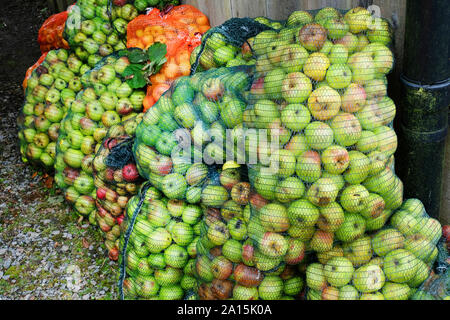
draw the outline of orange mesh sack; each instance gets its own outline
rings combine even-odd
[[[22,85],[24,90],[25,91],[27,87],[27,83],[29,78],[30,78],[33,71],[39,66],[40,66],[45,59],[47,55],[48,52],[44,52],[46,53],[43,53],[36,63],[29,67],[27,71]]]
[[[146,49],[154,43],[159,42],[166,44],[167,48],[167,61],[159,73],[149,78],[151,84],[148,88],[147,95],[144,101],[144,111],[151,107],[170,86],[173,81],[181,76],[189,75],[190,71],[190,54],[201,42],[201,35],[210,28],[208,18],[194,7],[187,5],[183,5],[172,8],[169,12],[162,12],[158,9],[154,9],[147,14],[139,16],[129,23],[127,30],[127,47],[137,47],[142,49]]]
[[[50,50],[62,48],[69,49],[68,43],[64,40],[63,35],[65,25],[68,15],[67,11],[65,11],[60,13],[52,15],[44,22],[39,31],[38,36],[38,41],[42,53],[50,51]]]

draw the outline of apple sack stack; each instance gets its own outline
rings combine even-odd
[[[138,193],[140,186],[143,181],[140,177],[136,167],[134,158],[131,150],[137,125],[142,120],[143,114],[141,113],[136,116],[124,122],[110,127],[108,132],[94,158],[93,163],[94,183],[96,190],[97,223],[105,239],[105,245],[108,250],[108,255],[110,259],[114,261],[118,259],[119,249],[120,225],[124,218],[125,209],[130,198]]]
[[[64,34],[64,38],[78,57],[92,68],[103,58],[115,52],[126,48],[126,38],[127,24],[139,14],[138,9],[132,4],[126,2],[128,1],[94,0],[78,0],[74,5],[68,8],[68,17],[65,25]],[[140,9],[145,11],[145,8]]]
[[[130,63],[129,59],[125,56],[112,55],[103,59],[94,69],[83,75],[82,80],[85,89],[77,95],[76,99],[72,103],[69,111],[62,123],[59,137],[57,143],[57,151],[55,165],[55,181],[59,187],[63,189],[67,201],[74,205],[76,213],[84,217],[88,217],[91,224],[96,224],[96,217],[97,212],[95,204],[96,193],[93,175],[93,162],[95,153],[99,148],[109,128],[135,116],[142,111],[142,103],[146,92],[142,89],[132,89],[133,82],[128,81],[122,76]]]
[[[27,85],[25,93],[25,101],[20,115],[18,119],[19,129],[20,150],[22,155],[22,161],[29,162],[43,167],[52,171],[55,160],[56,146],[61,121],[66,115],[71,104],[75,99],[77,93],[82,90],[82,85],[79,77],[91,68],[85,65],[73,54],[64,49],[55,50],[49,51],[43,61],[31,74],[27,80]]]
[[[121,226],[122,231],[119,262],[120,269],[119,292],[121,299],[151,299],[166,300],[197,299],[197,281],[195,275],[196,244],[199,238],[200,233],[202,210],[198,205],[190,204],[183,200],[169,199],[158,190],[147,183],[141,189],[139,195],[132,197],[128,204],[125,219]]]

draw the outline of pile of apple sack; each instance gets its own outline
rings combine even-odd
[[[148,7],[162,6],[166,3],[170,2],[176,5],[179,1],[155,0],[138,0],[134,1],[128,0],[78,0],[75,4],[68,9],[68,17],[64,32],[64,38],[69,43],[70,47],[81,60],[88,63],[89,66],[93,67],[103,58],[115,52],[126,48],[127,24],[135,18]]]
[[[393,157],[397,147],[397,136],[390,126],[396,114],[394,102],[387,96],[386,75],[393,68],[394,58],[387,45],[390,41],[389,25],[383,19],[373,19],[367,10],[360,8],[349,10],[344,17],[333,8],[324,8],[314,18],[307,12],[294,12],[283,29],[264,31],[249,41],[256,58],[256,66],[214,69],[179,79],[172,87],[144,116],[136,131],[134,149],[138,172],[170,200],[181,200],[201,207],[204,215],[195,271],[201,282],[198,293],[201,299],[251,298],[272,299],[298,297],[303,287],[302,273],[305,257],[313,257],[318,263],[309,265],[306,274],[309,298],[339,298],[339,291],[354,293],[353,297],[409,298],[415,287],[428,276],[430,266],[436,255],[435,243],[442,233],[438,221],[427,217],[420,202],[416,200],[403,201],[403,184],[392,171]],[[227,136],[231,136],[231,154],[248,162],[248,176],[250,184],[232,168],[217,168],[230,153]],[[325,279],[315,287],[311,275],[320,274]],[[228,183],[220,180],[228,171],[233,177]],[[342,262],[350,272],[335,272]],[[161,227],[171,234],[167,217]],[[173,243],[166,239],[162,251]],[[149,272],[160,270],[152,266]],[[256,157],[256,163],[249,162]]]
[[[96,190],[97,223],[105,239],[105,245],[108,251],[108,255],[110,259],[116,261],[119,254],[119,237],[121,233],[120,226],[124,218],[125,209],[129,200],[132,196],[137,194],[142,181],[137,170],[134,160],[130,151],[135,132],[137,125],[142,119],[144,113],[139,113],[137,116],[109,128],[108,132],[94,158],[92,163],[94,178],[94,183]]]
[[[84,90],[79,93],[71,104],[69,112],[62,122],[57,144],[57,150],[55,164],[55,181],[60,188],[64,190],[65,197],[68,202],[74,205],[76,211],[80,216],[89,217],[90,223],[96,225],[96,216],[97,212],[95,203],[96,193],[93,174],[93,162],[95,154],[99,149],[109,128],[126,120],[136,117],[142,110],[142,103],[146,92],[142,89],[133,89],[122,75],[130,63],[127,57],[123,56],[112,55],[105,58],[93,69],[82,76],[82,82]],[[130,135],[134,129],[129,125]]]
[[[30,161],[35,164],[43,166],[47,168],[53,168],[55,160],[56,146],[60,125],[77,93],[83,88],[79,77],[91,68],[85,65],[73,54],[64,49],[50,51],[41,65],[34,70],[28,80],[28,84],[25,95],[25,100],[21,114],[18,119],[19,129],[20,151],[24,162]]]

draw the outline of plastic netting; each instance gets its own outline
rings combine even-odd
[[[93,166],[94,182],[96,190],[97,223],[102,232],[105,239],[105,245],[108,250],[108,255],[111,260],[117,260],[119,253],[119,237],[121,233],[120,226],[124,218],[125,209],[130,198],[138,193],[140,186],[143,181],[140,177],[137,170],[132,152],[132,145],[134,140],[136,128],[143,116],[142,112],[135,117],[124,122],[110,127],[93,161]]]
[[[142,103],[146,92],[142,89],[132,89],[122,74],[130,63],[127,57],[115,54],[105,58],[82,77],[84,90],[80,92],[72,103],[67,115],[62,122],[57,144],[57,151],[55,165],[55,183],[64,190],[66,200],[74,206],[76,212],[83,217],[88,217],[91,224],[97,225],[96,216],[97,212],[95,203],[96,195],[92,166],[95,154],[101,146],[103,140],[107,133],[108,129],[125,121],[133,118],[142,111]]]
[[[165,300],[196,299],[197,285],[195,273],[196,244],[199,238],[202,212],[200,206],[188,204],[184,201],[164,198],[158,190],[147,183],[142,188],[138,196],[133,197],[128,203],[125,220],[123,224],[123,235],[121,239],[121,254],[119,260],[120,267],[119,284],[120,299],[154,299]]]
[[[188,5],[182,5],[163,12],[157,9],[150,10],[146,15],[137,16],[128,26],[127,33],[127,47],[137,47],[142,49],[146,49],[156,42],[164,43],[167,47],[167,61],[160,72],[150,77],[151,85],[148,86],[146,99],[144,101],[144,111],[151,107],[168,88],[175,79],[181,76],[189,75],[190,71],[190,57],[191,53],[201,42],[201,35],[210,28],[208,18],[196,8]]]
[[[440,242],[438,248],[439,252],[438,257],[433,270],[427,280],[417,289],[412,296],[412,300],[450,300],[450,262],[449,247],[446,243],[443,238]]]
[[[25,100],[21,113],[18,118],[20,147],[23,161],[32,163],[43,167],[48,170],[52,170],[55,160],[56,146],[60,125],[77,93],[82,90],[80,77],[90,68],[84,64],[74,55],[63,49],[50,51],[42,56],[36,64],[28,71],[24,82]]]
[[[197,278],[197,288],[190,297],[205,299],[352,299],[410,299],[416,290],[428,277],[438,254],[437,243],[442,234],[440,223],[427,215],[422,203],[415,199],[403,200],[403,183],[393,171],[394,154],[397,147],[397,137],[391,125],[396,113],[395,103],[387,96],[387,75],[394,67],[394,57],[388,46],[392,39],[389,23],[384,19],[372,17],[368,10],[359,7],[345,12],[325,8],[315,12],[294,12],[285,23],[264,19],[232,21],[224,25],[256,26],[267,25],[250,36],[235,37],[235,47],[239,48],[245,38],[254,63],[245,66],[216,68],[216,60],[227,66],[237,53],[227,54],[229,43],[221,32],[207,33],[199,50],[199,62],[207,61],[206,71],[176,80],[171,87],[144,116],[136,131],[136,140],[133,148],[138,170],[151,186],[151,196],[142,195],[129,202],[129,220],[122,245],[122,281],[118,284],[128,298],[184,298],[186,293],[181,283],[184,273]],[[193,224],[199,225],[194,272],[186,253],[174,241],[170,202],[197,207]],[[137,217],[142,214],[142,203],[153,196],[157,199],[169,199],[166,206],[160,203],[142,215],[148,217],[138,227]],[[167,290],[161,295],[157,277],[170,274]],[[164,254],[156,259],[150,251],[155,246]],[[131,246],[129,240],[134,235],[142,238]],[[180,258],[174,260],[180,270],[175,272],[172,258],[178,254]],[[184,210],[171,208],[184,220]]]
[[[66,40],[64,40],[63,35],[65,25],[68,15],[67,11],[66,11],[50,16],[43,24],[39,30],[38,37],[38,41],[42,54],[51,50],[63,48],[65,49],[69,49],[69,46]]]
[[[22,86],[24,90],[24,93],[26,93],[27,84],[28,80],[31,76],[33,71],[44,61],[47,54],[47,51],[40,56],[40,58],[36,61],[37,62],[27,69],[24,79],[22,83]]]
[[[279,22],[272,22],[267,19],[258,18],[254,19],[248,18],[233,18],[221,25],[211,29],[203,35],[201,46],[195,48],[191,56],[191,74],[217,67],[231,67],[245,65],[251,65],[255,64],[252,48],[250,45],[251,39],[263,31],[272,29],[278,27]]]

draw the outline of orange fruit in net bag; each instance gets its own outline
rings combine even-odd
[[[155,101],[151,95],[147,95],[144,99],[143,101],[143,105],[144,109],[143,110],[144,112],[148,110],[150,108],[155,104]]]
[[[154,39],[152,35],[144,35],[141,39],[142,43],[147,47],[154,43]]]
[[[208,31],[211,27],[208,25],[201,25],[199,28],[199,32],[202,33],[204,33]]]
[[[170,85],[168,84],[163,83],[155,86],[153,86],[152,96],[155,101],[159,100],[159,99],[170,87]]]
[[[201,16],[196,19],[196,23],[199,25],[208,25],[209,27],[209,22],[207,17],[203,15],[204,16]]]
[[[186,76],[190,75],[191,67],[190,63],[188,60],[187,62],[183,62],[179,64],[179,69],[180,73],[184,76]]]
[[[171,62],[166,64],[166,67],[164,71],[165,76],[169,79],[173,79],[177,77],[180,72],[179,67],[175,62]]]

